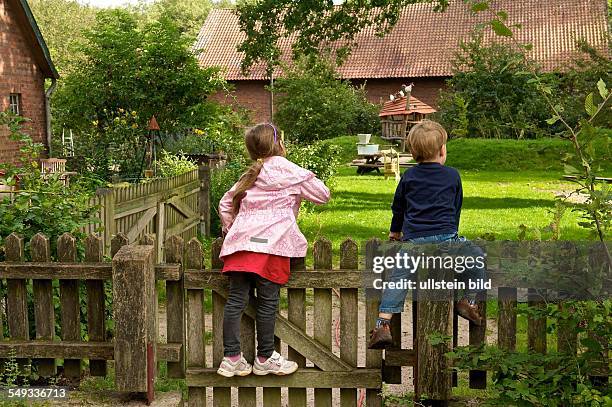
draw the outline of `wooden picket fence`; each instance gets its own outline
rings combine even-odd
[[[147,234],[156,234],[156,248],[158,258],[163,259],[163,243],[168,236],[179,235],[187,240],[198,235],[198,231],[207,236],[210,231],[210,209],[209,205],[210,171],[206,165],[200,168],[174,177],[154,179],[149,182],[99,189],[91,200],[90,205],[98,208],[95,216],[102,223],[93,223],[85,227],[83,231],[87,234],[93,233],[102,228],[103,244],[108,255],[112,237],[118,233],[125,233],[130,243],[137,241]]]
[[[168,376],[187,379],[189,406],[228,405],[252,406],[307,405],[382,406],[381,388],[383,383],[402,383],[402,367],[413,368],[415,394],[425,405],[446,405],[457,382],[445,353],[457,345],[458,323],[453,311],[453,291],[441,300],[440,294],[420,290],[419,303],[412,303],[412,314],[396,314],[391,323],[396,344],[386,351],[365,349],[369,331],[374,327],[380,302],[375,295],[362,295],[377,275],[364,271],[357,243],[349,238],[340,245],[339,268],[333,269],[332,243],[323,237],[312,244],[313,270],[306,270],[304,259],[292,259],[292,276],[286,286],[287,310],[278,312],[275,332],[277,348],[299,364],[298,372],[288,376],[254,376],[227,378],[216,375],[216,369],[223,356],[222,333],[223,309],[228,293],[228,280],[219,272],[222,238],[213,242],[210,253],[211,271],[205,268],[207,257],[198,239],[192,238],[186,243],[180,236],[171,236],[165,243],[166,264],[156,264],[155,236],[145,235],[139,245],[129,244],[125,234],[116,234],[111,243],[112,264],[102,262],[102,239],[92,234],[85,241],[85,263],[76,263],[76,240],[65,234],[57,242],[57,262],[52,262],[48,238],[37,234],[30,243],[31,262],[24,262],[24,242],[14,234],[6,239],[6,261],[0,264],[0,279],[6,282],[7,319],[9,336],[0,342],[0,359],[14,354],[19,359],[33,358],[42,377],[54,374],[57,359],[64,359],[64,375],[78,378],[83,372],[81,359],[88,359],[91,375],[106,375],[106,360],[115,360],[115,379],[118,391],[151,392],[157,360],[168,360]],[[530,305],[541,306],[542,290],[555,288],[553,284],[533,289],[529,281],[510,272],[516,259],[534,248],[519,242],[489,247],[487,262],[488,273],[498,294],[498,347],[514,350],[517,343],[517,304],[520,290],[528,288]],[[252,302],[246,309],[242,324],[242,349],[248,361],[255,357],[255,308]],[[547,351],[547,320],[529,318],[527,337],[529,349],[543,353]],[[167,343],[159,343],[156,313],[159,305],[154,281],[166,283]],[[106,329],[104,281],[113,281],[113,317],[115,328],[112,341]],[[557,349],[575,353],[577,338],[571,326],[560,326]],[[87,341],[82,341],[79,289],[82,280],[87,289]],[[52,282],[59,279],[61,340],[54,340],[55,319]],[[400,342],[403,317],[413,322],[413,346],[405,349]],[[477,345],[486,341],[486,327],[469,324],[469,345]],[[35,319],[35,340],[28,327],[28,284],[33,284],[33,304]],[[469,373],[470,388],[486,388],[486,371],[474,370]],[[601,267],[601,253],[594,251],[587,254],[587,267]],[[363,245],[365,254],[374,253],[382,242],[374,238]],[[432,345],[430,338],[433,334],[453,336],[452,341]],[[564,272],[571,273],[585,263],[562,264]],[[479,305],[485,312],[486,298],[481,297]],[[371,266],[365,256],[365,270]],[[287,387],[286,396],[280,391]]]

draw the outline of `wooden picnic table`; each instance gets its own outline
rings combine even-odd
[[[381,160],[387,152],[383,150],[373,154],[358,154],[358,158],[351,163],[351,166],[357,167],[357,174],[361,175],[375,171],[380,174],[380,169],[384,167],[384,164]],[[418,164],[412,160],[412,156],[410,154],[400,153],[400,160],[399,167],[407,168]]]

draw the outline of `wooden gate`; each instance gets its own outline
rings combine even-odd
[[[332,249],[330,240],[321,239],[314,243],[314,270],[306,272],[303,258],[292,262],[292,278],[286,286],[287,310],[277,314],[275,335],[278,352],[287,347],[288,358],[297,362],[301,368],[290,376],[254,376],[227,378],[217,375],[216,370],[223,357],[222,331],[223,309],[228,293],[227,279],[218,270],[221,266],[218,257],[222,242],[221,238],[215,241],[212,248],[212,271],[202,270],[202,248],[195,239],[188,243],[184,276],[185,287],[187,291],[186,310],[187,367],[186,372],[190,406],[207,406],[206,387],[212,387],[212,398],[215,406],[228,406],[232,404],[231,387],[237,387],[237,401],[240,406],[281,406],[281,388],[288,388],[288,405],[312,405],[332,405],[332,389],[340,389],[340,401],[343,406],[356,406],[359,399],[366,399],[369,406],[381,405],[382,377],[381,373],[382,351],[369,349],[362,360],[358,360],[358,350],[364,351],[366,334],[375,325],[378,303],[368,302],[365,309],[359,307],[358,291],[363,287],[362,273],[358,271],[358,245],[350,239],[341,244],[340,269],[332,270]],[[246,310],[242,323],[242,349],[246,359],[252,361],[255,356],[255,306],[251,303]],[[201,306],[209,288],[212,290],[212,327],[207,325],[207,318]],[[365,314],[368,318],[359,333],[359,318]],[[212,344],[207,342],[204,334],[212,328]],[[261,399],[257,397],[256,388],[263,388]],[[306,293],[312,289],[312,297]]]
[[[146,183],[100,189],[92,199],[91,205],[99,207],[97,214],[102,224],[90,224],[84,231],[89,234],[101,228],[106,253],[109,254],[111,238],[118,233],[126,234],[130,243],[137,241],[147,234],[156,234],[156,253],[159,260],[164,260],[163,243],[167,237],[177,235],[187,240],[197,235],[198,225],[202,223],[204,231],[209,228],[208,204],[209,196],[209,169],[204,166],[199,169],[175,177],[156,179]]]

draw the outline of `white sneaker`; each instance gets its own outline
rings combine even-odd
[[[298,364],[295,362],[286,360],[283,356],[278,353],[279,352],[274,351],[270,358],[269,358],[263,363],[259,362],[259,358],[256,356],[253,367],[253,373],[256,375],[265,375],[270,374],[279,375],[287,375],[295,372],[298,368]]]
[[[224,357],[220,364],[220,366],[217,371],[218,374],[226,377],[241,376],[245,376],[249,375],[252,371],[252,367],[246,360],[241,353],[241,357],[237,361],[233,362],[227,357]]]

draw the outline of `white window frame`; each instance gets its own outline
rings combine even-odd
[[[21,94],[19,93],[11,93],[9,96],[9,107],[10,111],[17,115],[21,115],[22,113],[21,98]]]

